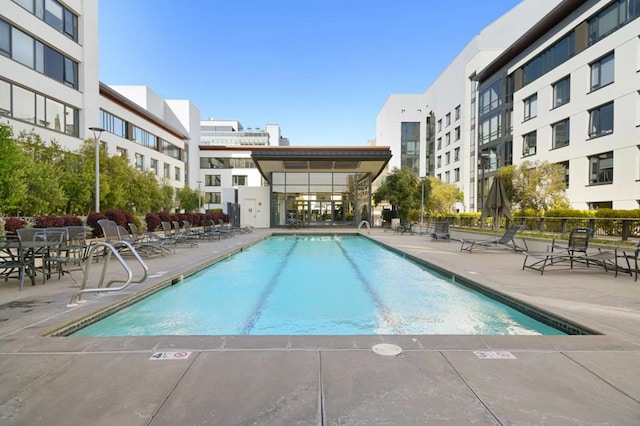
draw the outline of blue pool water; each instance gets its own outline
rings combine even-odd
[[[274,236],[245,250],[135,304],[78,331],[74,335],[95,336],[168,335],[344,335],[367,334],[532,334],[558,335],[564,333],[469,289],[444,278],[363,237],[351,236]]]

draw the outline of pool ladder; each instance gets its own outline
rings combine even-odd
[[[148,276],[148,267],[138,253],[131,244],[125,241],[118,241],[110,243],[104,242],[99,242],[92,245],[89,249],[87,256],[85,272],[82,284],[79,290],[73,294],[67,307],[73,307],[85,302],[81,297],[86,293],[104,293],[121,291],[127,287],[132,283],[140,283],[145,281]],[[86,288],[91,266],[94,257],[101,254],[96,252],[100,247],[105,257],[100,279],[96,288]],[[124,269],[126,274],[126,280],[120,280],[114,279],[104,284],[112,255],[114,255],[120,264]],[[131,268],[121,255],[119,249],[126,249],[131,252],[144,271],[143,276],[137,280],[133,280],[133,272]],[[111,286],[117,283],[123,283],[116,288]]]

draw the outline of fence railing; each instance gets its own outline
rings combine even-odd
[[[640,218],[595,218],[573,217],[515,217],[511,220],[502,219],[500,224],[502,228],[517,224],[522,225],[524,230],[543,233],[564,235],[574,228],[593,228],[594,236],[609,239],[618,239],[622,241],[626,241],[632,238],[640,238]],[[430,218],[426,219],[430,225],[435,220],[446,220],[455,227],[470,228],[485,228],[494,226],[490,218],[483,221],[476,217],[469,217],[452,216],[448,217]]]

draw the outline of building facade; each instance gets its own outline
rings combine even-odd
[[[457,185],[464,193],[464,201],[456,205],[456,211],[475,211],[478,207],[476,203],[477,141],[477,82],[473,77],[489,64],[530,27],[556,6],[561,0],[524,0],[514,8],[485,28],[471,40],[437,79],[421,94],[392,94],[376,117],[376,140],[378,144],[390,146],[394,155],[390,163],[391,168],[410,168],[419,177],[434,176],[445,182]]]
[[[488,158],[487,177],[502,164],[520,164],[526,161],[555,163],[563,166],[565,171],[566,194],[573,208],[582,209],[610,208],[619,209],[637,209],[640,202],[640,41],[640,0],[578,1],[565,0],[478,75],[480,106],[479,117],[480,127],[487,130],[479,134],[479,158]],[[493,126],[499,116],[504,125]]]

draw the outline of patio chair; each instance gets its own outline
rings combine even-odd
[[[76,284],[76,281],[71,272],[68,265],[74,263],[79,266],[81,261],[80,257],[75,257],[70,248],[68,232],[67,228],[60,227],[44,228],[36,235],[36,239],[40,239],[48,243],[43,256],[43,272],[46,270],[45,278],[50,278],[52,273],[52,265],[58,273],[58,278],[67,273]]]
[[[23,289],[25,276],[29,276],[33,285],[35,285],[35,271],[30,263],[25,250],[19,237],[17,236],[0,236],[0,276],[4,276],[5,281],[14,276],[15,272],[19,281],[19,290]]]
[[[443,240],[450,241],[449,221],[436,221],[434,224],[434,229],[431,235],[432,240]]]
[[[179,222],[175,220],[171,222],[173,224],[174,230],[173,234],[177,244],[183,244],[191,246],[189,247],[194,247],[198,245],[197,241],[199,237],[187,233],[185,229],[181,230]]]
[[[489,239],[468,241],[462,240],[461,248],[460,251],[467,251],[471,253],[473,250],[484,249],[503,249],[512,250],[515,252],[520,252],[527,251],[528,249],[526,242],[522,237],[522,245],[519,245],[515,240],[516,235],[521,228],[520,224],[510,227],[505,230],[504,234],[500,237]]]
[[[581,261],[589,265],[589,260],[587,253],[589,246],[589,241],[593,234],[593,230],[590,228],[573,228],[570,232],[568,241],[566,245],[557,244],[555,238],[553,240],[549,250],[553,253],[567,254],[566,260],[570,262],[572,268],[575,261]]]

